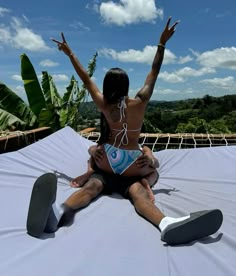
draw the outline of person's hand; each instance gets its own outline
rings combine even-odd
[[[137,160],[136,159],[136,163],[137,167],[142,168],[146,166],[151,166],[153,165],[153,161],[152,157],[151,159],[149,155],[144,153],[143,155],[139,156]]]
[[[177,24],[181,21],[177,21],[170,27],[169,27],[171,19],[171,17],[169,17],[166,25],[164,30],[161,35],[159,42],[160,44],[165,45],[166,43],[172,36],[175,32]]]
[[[59,41],[53,38],[50,39],[57,44],[59,50],[64,52],[67,56],[70,56],[72,53],[72,51],[68,45],[66,41],[63,33],[61,33],[62,41],[62,42]]]
[[[94,151],[93,155],[92,155],[96,162],[96,163],[100,163],[102,161],[104,154],[104,152],[103,147],[99,146],[94,150]]]

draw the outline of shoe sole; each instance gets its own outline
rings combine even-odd
[[[28,234],[34,237],[40,237],[44,231],[49,214],[53,203],[55,202],[56,198],[57,184],[57,180],[56,176],[52,173],[46,173],[38,178],[34,184],[32,191],[29,207],[27,218],[27,230]]]
[[[215,233],[219,229],[222,224],[223,220],[223,216],[221,211],[217,209],[213,210],[197,212],[190,214],[190,218],[180,222],[174,223],[166,227],[166,229],[162,232],[161,236],[161,240],[165,242],[170,245],[184,244],[206,237]]]

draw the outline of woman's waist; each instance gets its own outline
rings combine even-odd
[[[126,150],[142,150],[142,148],[140,144],[139,145],[138,141],[131,143],[130,142],[126,145],[123,144],[119,145],[119,142],[116,142],[114,145],[114,141],[107,141],[109,142],[102,144],[104,145],[106,144],[119,149]]]

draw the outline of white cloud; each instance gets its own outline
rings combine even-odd
[[[26,92],[25,91],[24,86],[19,85],[15,87],[15,89],[18,93],[22,94]]]
[[[169,73],[166,71],[162,72],[160,72],[159,76],[157,77],[169,83],[177,83],[184,82],[184,78],[183,77],[178,75],[175,71],[175,73]]]
[[[189,67],[185,67],[173,72],[170,73],[166,71],[162,72],[160,72],[159,77],[161,79],[167,82],[172,83],[176,83],[185,82],[187,78],[192,77],[198,77],[203,76],[207,74],[212,74],[216,72],[215,69],[211,68],[208,68],[204,67],[197,70]]]
[[[87,3],[85,7],[88,9],[91,9],[96,12],[99,13],[99,0],[93,0],[92,3]]]
[[[177,94],[180,92],[178,90],[170,89],[159,89],[161,90],[157,92],[157,93],[165,95],[166,95],[170,94],[168,95]]]
[[[52,77],[55,82],[58,81],[60,81],[58,82],[62,81],[60,82],[69,81],[69,79],[67,75],[63,74],[53,74]]]
[[[211,51],[207,51],[201,54],[198,54],[197,58],[197,62],[199,62],[202,66],[209,67],[218,67],[236,70],[236,47],[222,47]]]
[[[55,67],[59,65],[59,63],[53,61],[48,59],[44,60],[43,59],[40,63],[40,66],[45,67]]]
[[[5,27],[2,23],[2,25],[0,25],[0,42],[4,44],[8,44],[11,40],[11,34],[9,28]]]
[[[106,23],[115,24],[121,26],[126,24],[130,24],[140,22],[153,22],[157,18],[163,18],[163,9],[158,9],[155,4],[155,0],[120,0],[119,3],[113,2],[115,1],[102,2],[99,7],[99,11],[101,16]]]
[[[178,63],[181,64],[187,63],[193,60],[194,59],[190,56],[188,55],[184,57],[179,57],[179,59]]]
[[[28,23],[30,22],[30,21],[26,15],[25,17],[24,13],[22,16],[24,20]]]
[[[12,74],[11,79],[18,81],[22,81],[22,77],[19,75],[15,75],[17,74],[13,75]]]
[[[131,49],[123,51],[117,52],[116,50],[107,48],[102,49],[98,51],[99,55],[116,60],[123,62],[128,62],[141,63],[152,64],[157,48],[156,46],[152,46],[146,45],[143,50],[137,50]],[[163,63],[168,64],[177,62],[176,61],[176,57],[170,50],[166,49],[165,55]]]
[[[86,31],[90,31],[90,27],[89,27],[85,25],[81,22],[77,21],[75,21],[69,25],[71,28],[72,26],[72,28],[77,30],[78,29],[82,29]]]
[[[3,17],[5,14],[10,12],[10,10],[6,8],[0,7],[0,17]]]
[[[44,51],[49,49],[40,35],[36,34],[31,30],[23,26],[22,25],[20,20],[16,18],[13,18],[11,25],[15,33],[16,34],[12,35],[12,40],[16,48],[20,48],[25,49],[31,51]]]
[[[197,70],[189,67],[185,67],[177,71],[177,73],[179,76],[186,77],[197,77],[202,76],[206,74],[211,74],[217,72],[212,68],[210,68],[204,67]]]
[[[22,25],[22,24],[21,20],[15,17],[13,17],[9,25],[1,24],[0,27],[0,42],[5,45],[8,46],[14,47],[14,48],[26,50],[34,52],[40,51],[44,51],[49,50],[49,48],[46,44],[41,36],[35,33],[30,29]]]
[[[221,87],[219,88],[230,90],[234,87],[236,87],[236,82],[234,78],[235,77],[229,76],[224,78],[220,78],[206,79],[201,81],[201,83],[202,83],[214,86],[218,88]]]

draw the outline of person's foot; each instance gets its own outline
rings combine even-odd
[[[34,184],[32,191],[29,207],[27,218],[27,224],[26,226],[28,234],[34,237],[40,237],[43,233],[51,211],[52,210],[52,206],[56,199],[57,183],[57,178],[55,174],[51,173],[47,173],[42,175],[38,178]]]
[[[75,178],[70,182],[70,186],[74,188],[78,188],[84,186],[84,185],[89,178],[93,173],[94,171],[92,170],[90,170],[85,173]]]
[[[161,240],[165,242],[170,245],[177,245],[184,244],[206,237],[215,233],[219,229],[222,224],[223,219],[223,215],[221,211],[217,209],[213,210],[208,210],[192,213],[185,219],[178,222],[171,223],[167,225],[163,230],[162,228],[161,236]]]

